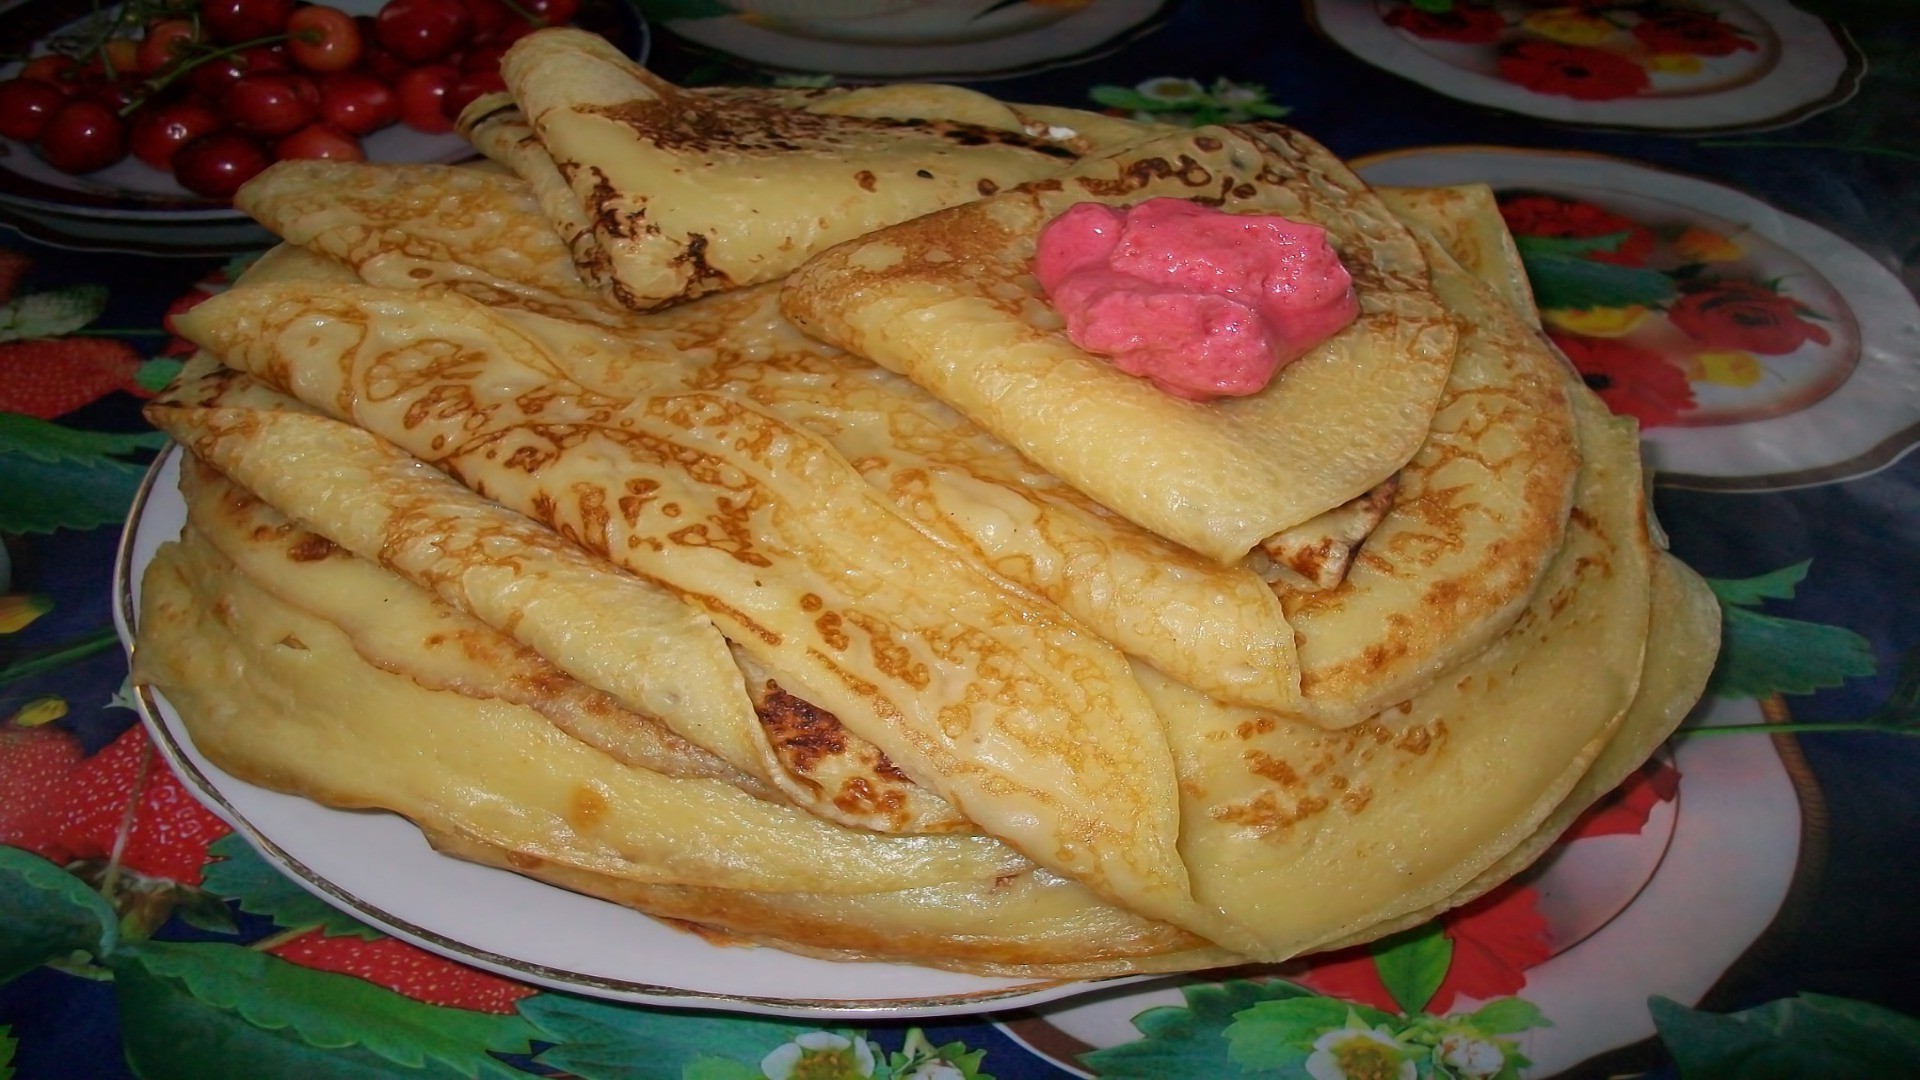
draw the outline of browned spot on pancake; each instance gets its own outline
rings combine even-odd
[[[824,758],[844,753],[847,747],[846,731],[835,715],[786,692],[776,684],[768,682],[764,703],[756,708],[760,721],[777,753],[798,773],[808,773]]]
[[[1260,735],[1268,733],[1276,729],[1277,721],[1271,717],[1263,716],[1240,723],[1236,728],[1235,733],[1240,740],[1248,740]]]
[[[873,192],[877,189],[877,178],[872,171],[863,169],[855,173],[855,181],[864,191]]]
[[[277,643],[283,647],[301,651],[305,651],[309,648],[302,640],[295,635],[289,633]]]
[[[891,818],[902,816],[906,802],[906,794],[898,789],[876,790],[876,785],[866,777],[855,777],[842,783],[840,793],[833,798],[834,805],[849,814],[866,815],[884,815]]]
[[[802,595],[799,602],[802,611],[811,613],[820,611],[825,603],[818,595],[809,592]]]
[[[507,850],[504,856],[507,863],[515,869],[524,870],[533,870],[546,865],[546,860],[538,856],[515,850]]]
[[[1284,804],[1271,791],[1263,792],[1248,802],[1216,808],[1210,814],[1216,820],[1245,827],[1263,835],[1286,829],[1297,823],[1324,811],[1328,805],[1327,799],[1317,796],[1308,796],[1289,804]]]
[[[1414,726],[1405,731],[1396,742],[1397,748],[1414,755],[1424,755],[1432,744],[1432,733],[1424,726]]]
[[[592,832],[608,815],[610,808],[606,799],[596,788],[581,785],[573,790],[566,819],[580,832]]]
[[[1301,786],[1301,778],[1291,765],[1262,751],[1253,750],[1245,753],[1243,757],[1250,771],[1282,787],[1293,788]]]
[[[1338,801],[1342,809],[1356,814],[1364,810],[1373,796],[1371,789],[1363,785],[1355,785],[1346,791],[1340,796]]]
[[[844,627],[841,615],[836,612],[829,611],[821,614],[815,619],[814,624],[823,642],[837,651],[844,651],[850,646],[851,640]]]
[[[292,561],[300,563],[312,562],[325,560],[337,550],[336,546],[326,538],[307,532],[294,542],[287,550],[287,557]]]
[[[976,189],[982,197],[990,196],[996,193],[999,189],[999,185],[990,179],[986,178],[981,178],[976,185]]]

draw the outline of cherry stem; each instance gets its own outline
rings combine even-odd
[[[122,862],[149,779],[156,752],[150,743],[143,743],[145,751],[141,759],[127,803],[123,810],[99,889],[102,895],[111,901],[118,887]]]
[[[318,31],[306,31],[302,35],[286,34],[270,35],[225,46],[184,59],[166,72],[145,82],[146,92],[122,109],[119,114],[123,119],[129,116],[148,100],[186,74],[210,61],[232,55],[258,46],[275,44],[294,39],[297,35],[303,42],[314,43],[318,37]]]

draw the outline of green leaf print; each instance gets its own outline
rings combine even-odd
[[[146,941],[117,952],[111,961],[128,1059],[143,1080],[256,1080],[260,1077],[337,1076],[524,1080],[525,1074],[488,1053],[528,1053],[534,1031],[523,1019],[423,1004],[357,978],[309,969],[238,945]]]
[[[535,1061],[587,1080],[681,1080],[686,1068],[700,1061],[704,1069],[716,1068],[708,1058],[752,1067],[757,1076],[759,1062],[771,1051],[801,1034],[821,1029],[819,1023],[677,1012],[661,1012],[558,993],[545,993],[521,1002],[521,1014],[538,1029],[537,1038],[556,1044],[537,1054]]]
[[[1369,946],[1376,968],[1384,986],[1405,1014],[1421,1013],[1444,980],[1452,960],[1452,942],[1442,933],[1440,924],[1434,920],[1418,928],[1378,940]]]
[[[243,911],[272,919],[276,926],[289,929],[320,926],[327,936],[354,936],[370,941],[387,935],[323,902],[266,863],[240,835],[230,833],[209,845],[208,854],[219,861],[210,863],[204,871],[203,888],[210,893],[237,901]]]
[[[1081,1063],[1102,1077],[1132,1080],[1232,1080],[1258,1075],[1230,1058],[1226,1032],[1238,1015],[1264,1002],[1283,1002],[1293,999],[1318,997],[1310,991],[1288,982],[1232,980],[1218,984],[1181,987],[1187,1005],[1160,1007],[1144,1011],[1131,1021],[1142,1034],[1139,1040],[1082,1054]]]
[[[0,983],[7,982],[48,962],[82,953],[101,959],[114,951],[118,942],[118,917],[105,900],[74,875],[40,856],[17,848],[0,845],[0,939]]]
[[[1698,1011],[1662,997],[1653,997],[1648,1004],[1657,1028],[1684,1080],[1799,1080],[1816,1076],[1824,1080],[1872,1080],[1911,1075],[1920,1057],[1920,1021],[1865,1002],[1804,993],[1733,1014],[1722,1015]]]

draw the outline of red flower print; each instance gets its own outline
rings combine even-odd
[[[1603,339],[1550,331],[1549,336],[1570,359],[1585,381],[1615,414],[1633,416],[1643,429],[1676,423],[1680,414],[1696,407],[1693,393],[1684,372],[1653,351],[1618,339]]]
[[[1498,59],[1498,70],[1503,79],[1534,92],[1588,101],[1610,100],[1632,96],[1646,90],[1650,84],[1646,72],[1631,60],[1597,48],[1539,40],[1523,40],[1503,49]]]
[[[1525,971],[1552,956],[1547,924],[1536,908],[1537,895],[1532,888],[1509,884],[1441,917],[1442,933],[1452,942],[1453,950],[1448,972],[1422,1011],[1443,1015],[1461,998],[1483,1000],[1512,995],[1526,986]],[[1317,960],[1297,981],[1321,993],[1397,1013],[1403,1010],[1382,984],[1372,956],[1365,946],[1341,951]]]
[[[1506,28],[1506,21],[1500,13],[1488,7],[1456,2],[1446,12],[1430,12],[1410,6],[1395,7],[1384,19],[1389,25],[1422,38],[1459,43],[1484,44],[1494,42]]]
[[[1665,757],[1657,757],[1648,762],[1610,793],[1591,806],[1563,835],[1562,842],[1606,835],[1637,835],[1643,830],[1653,807],[1660,803],[1673,801],[1679,789],[1681,774]]]
[[[1795,300],[1764,284],[1743,280],[1710,282],[1687,290],[1667,312],[1670,323],[1711,349],[1741,350],[1761,355],[1782,355],[1793,352],[1809,341],[1826,346],[1832,339],[1826,329],[1802,319],[1802,313],[1812,314]]]
[[[1525,195],[1500,199],[1499,208],[1509,229],[1516,235],[1576,239],[1626,234],[1612,251],[1599,250],[1587,252],[1583,257],[1593,261],[1636,267],[1643,265],[1656,246],[1656,238],[1651,231],[1627,218],[1607,211],[1591,203],[1542,195]]]
[[[1668,11],[1646,16],[1632,28],[1632,35],[1651,51],[1663,54],[1673,53],[1712,57],[1728,56],[1737,51],[1757,49],[1755,43],[1742,35],[1737,29],[1711,13],[1691,11]]]

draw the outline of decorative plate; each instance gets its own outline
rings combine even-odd
[[[1857,88],[1864,65],[1839,30],[1783,0],[1660,0],[1551,6],[1517,0],[1454,0],[1436,5],[1405,0],[1309,0],[1310,14],[1329,38],[1366,62],[1462,101],[1573,124],[1672,131],[1730,130],[1786,125],[1847,100]]]
[[[1912,377],[1912,358],[1920,349],[1920,307],[1895,275],[1863,251],[1827,230],[1717,183],[1604,156],[1482,147],[1443,147],[1378,154],[1354,163],[1369,183],[1412,186],[1483,182],[1492,185],[1528,262],[1549,334],[1615,410],[1640,419],[1649,458],[1667,484],[1725,490],[1774,489],[1857,477],[1886,466],[1920,440],[1920,382]]]
[[[1789,761],[1764,734],[1678,739],[1678,798],[1648,818],[1640,835],[1597,835],[1570,842],[1533,874],[1534,911],[1544,917],[1552,955],[1519,971],[1499,991],[1533,1008],[1524,1014],[1542,1021],[1489,1044],[1529,1060],[1519,1074],[1549,1077],[1654,1035],[1647,999],[1656,994],[1691,1004],[1706,995],[1778,917],[1802,860],[1802,790],[1818,798],[1795,755]],[[1209,1026],[1229,1019],[1196,1011],[1183,1026],[1169,1014],[1143,1019],[1148,1009],[1190,1007],[1182,988],[1202,985],[1191,979],[1184,983],[1158,982],[1046,1005],[1000,1021],[1001,1028],[1035,1052],[1079,1076],[1092,1076],[1079,1057],[1097,1050],[1120,1053],[1158,1037],[1183,1038],[1187,1047],[1222,1034]],[[1553,877],[1604,873],[1604,859],[1632,860],[1657,846],[1665,855],[1634,898],[1594,926],[1590,917],[1566,921],[1560,901],[1544,899]],[[1311,960],[1282,969],[1280,975],[1346,997],[1366,997],[1366,985],[1345,972],[1317,973]],[[1696,723],[1759,723],[1761,711],[1754,701],[1716,701]],[[1491,998],[1461,992],[1448,1001],[1438,1025],[1483,1011]],[[1477,938],[1456,934],[1456,957],[1462,939],[1495,956],[1503,949],[1501,921],[1496,919]],[[1639,1071],[1596,1068],[1589,1076]],[[1588,870],[1569,873],[1568,864],[1590,863]]]
[[[784,70],[829,73],[850,78],[973,79],[1007,77],[1085,60],[1114,49],[1156,25],[1167,0],[854,0],[818,4],[796,0],[737,0],[726,5],[740,14],[666,20],[662,25],[691,42],[765,66]]]

